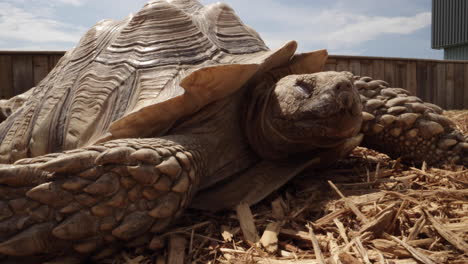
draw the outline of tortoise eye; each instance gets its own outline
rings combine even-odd
[[[309,96],[311,95],[314,89],[314,84],[310,82],[307,82],[303,80],[297,80],[296,83],[296,87],[298,87],[298,89]]]

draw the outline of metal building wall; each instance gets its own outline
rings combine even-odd
[[[457,46],[465,44],[468,44],[468,0],[433,0],[432,5],[432,48],[438,49],[453,46]]]
[[[448,47],[444,49],[444,59],[449,60],[468,60],[468,45],[464,45],[462,46]]]

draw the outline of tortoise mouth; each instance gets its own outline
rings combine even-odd
[[[303,148],[309,149],[314,148],[330,148],[341,144],[346,140],[358,134],[361,128],[362,121],[362,117],[361,113],[357,115],[346,111],[342,111],[324,118],[318,118],[304,119],[296,121],[291,121],[283,119],[278,119],[274,120],[272,125],[276,128],[275,130],[278,131],[287,142],[295,144]],[[278,129],[282,127],[290,127],[290,129]]]
[[[337,146],[347,139],[357,135],[360,131],[362,120],[362,115],[352,115],[348,113],[341,113],[341,112],[323,119],[302,120],[294,123],[295,129],[295,133],[290,137],[297,138],[306,144],[321,148],[327,148]]]
[[[336,113],[327,117],[323,118],[313,118],[303,119],[299,121],[294,122],[295,126],[299,129],[315,131],[313,130],[319,130],[322,132],[313,136],[321,136],[329,138],[348,138],[354,136],[358,133],[361,126],[362,120],[362,116],[360,111],[359,114],[353,112],[354,110],[348,110],[342,109]],[[356,105],[355,110],[359,109]]]

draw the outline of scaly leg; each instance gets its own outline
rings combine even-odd
[[[393,158],[399,158],[408,163],[420,164],[425,161],[429,164],[437,165],[453,163],[468,165],[468,137],[457,130],[453,122],[442,114],[443,110],[438,106],[424,102],[419,98],[411,95],[409,91],[399,88],[390,88],[388,83],[378,80],[373,80],[369,77],[357,78],[354,84],[361,94],[361,99],[364,106],[363,113],[364,121],[362,131],[365,135],[363,145],[387,154]]]
[[[72,151],[35,158],[21,160],[12,165],[0,165],[0,192],[2,199],[0,203],[0,255],[21,256],[52,253],[71,250],[87,255],[96,254],[105,247],[149,242],[152,238],[152,234],[162,231],[185,208],[196,191],[200,176],[203,172],[205,165],[201,146],[192,139],[181,137],[115,140],[98,145]]]

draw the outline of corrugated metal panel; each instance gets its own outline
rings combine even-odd
[[[468,43],[468,0],[433,0],[432,5],[432,47],[438,49],[451,46],[455,46]]]
[[[449,47],[444,49],[444,59],[449,60],[468,60],[468,45],[465,45],[463,46]]]

